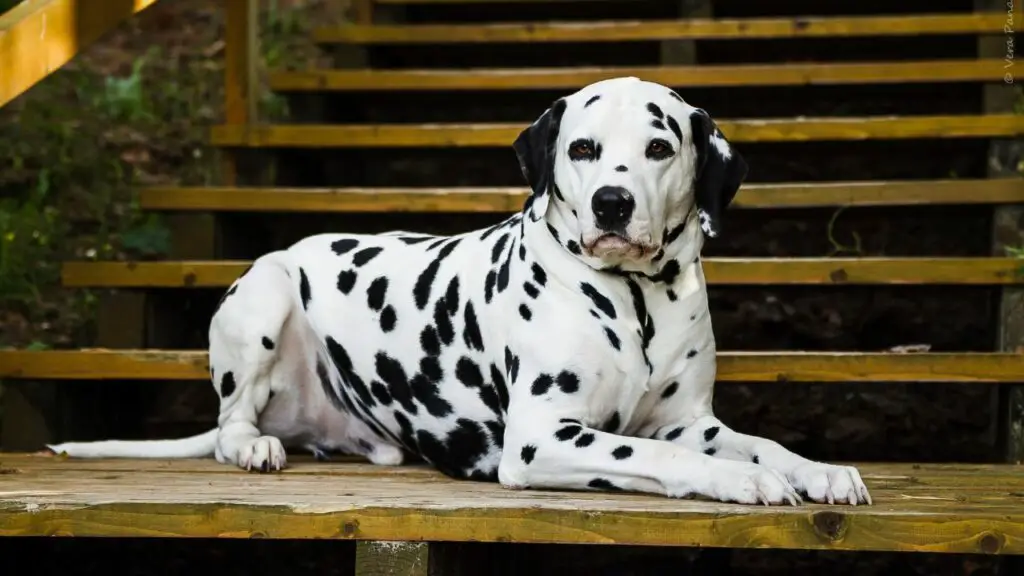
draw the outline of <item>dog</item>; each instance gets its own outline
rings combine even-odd
[[[818,503],[871,504],[872,499],[857,469],[808,460],[767,439],[732,431],[712,414],[716,351],[700,254],[705,238],[721,234],[723,215],[747,174],[748,166],[705,110],[693,106],[668,87],[629,76],[599,81],[557,100],[516,138],[512,146],[531,191],[521,211],[488,228],[445,237],[398,230],[374,235],[318,234],[259,258],[225,291],[209,328],[210,377],[221,400],[217,428],[189,439],[68,443],[48,447],[72,457],[209,458],[265,473],[286,467],[286,447],[310,451],[319,458],[333,452],[361,455],[374,464],[394,466],[418,457],[451,478],[498,482],[509,488],[630,491],[677,498],[698,496],[726,502],[799,505],[805,498]]]

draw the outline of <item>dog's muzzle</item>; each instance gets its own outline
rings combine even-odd
[[[622,232],[628,223],[636,206],[635,201],[631,193],[623,187],[615,186],[603,186],[596,191],[592,198],[592,210],[595,216],[595,223],[600,230],[611,232]]]

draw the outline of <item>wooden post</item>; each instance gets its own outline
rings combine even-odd
[[[374,11],[373,0],[351,0],[350,9],[350,19],[353,23],[363,25],[372,23],[374,18],[373,9]]]
[[[1013,113],[1021,98],[1017,86],[1024,83],[1024,74],[1017,73],[1013,66],[1016,47],[1014,35],[1020,27],[1020,20],[1024,15],[1021,10],[1021,0],[975,0],[976,11],[997,12],[1006,15],[1004,28],[979,39],[978,57],[1005,59],[1006,64],[1002,81],[988,84],[984,87],[984,112],[990,114]],[[1006,459],[1011,462],[1024,462],[1024,386],[1004,386],[999,395],[1001,434]],[[1001,351],[1024,353],[1024,289],[1013,287],[1002,288],[998,311],[997,349]],[[993,238],[993,256],[1008,256],[1007,248],[1024,248],[1024,205],[1006,205],[995,208]],[[989,177],[1017,177],[1021,175],[1022,139],[994,140],[990,144],[987,163]],[[1024,257],[1020,264],[1024,274]]]
[[[359,541],[356,547],[355,576],[428,576],[429,566],[429,544],[425,542],[403,542]]]

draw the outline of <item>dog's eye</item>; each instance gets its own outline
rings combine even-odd
[[[645,152],[646,157],[650,159],[662,159],[671,156],[674,152],[670,144],[664,140],[658,139],[654,139],[649,143]]]
[[[569,153],[570,158],[574,160],[589,160],[594,158],[595,152],[595,148],[593,142],[589,140],[581,139],[582,140],[577,140],[570,144]]]

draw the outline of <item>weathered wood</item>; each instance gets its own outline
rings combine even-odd
[[[258,0],[224,0],[225,84],[225,124],[243,132],[258,120],[258,104],[259,100],[258,83]],[[220,180],[228,185],[237,184],[240,176],[240,160],[238,151],[220,149],[219,156],[221,167]]]
[[[1024,382],[1024,354],[1012,353],[895,353],[845,352],[752,352],[718,351],[717,381],[723,382],[763,383],[784,382],[947,382],[978,383]],[[173,380],[207,380],[209,376],[207,351],[83,349],[48,351],[0,350],[0,378],[21,379],[98,380],[108,379]]]
[[[920,285],[930,284],[955,285],[993,285],[1024,284],[1024,273],[1019,259],[988,257],[971,258],[897,257],[871,258],[709,258],[702,260],[707,282],[713,285]],[[250,261],[218,261],[94,262],[65,262],[62,269],[63,285],[67,287],[172,288],[194,288],[227,287],[250,265]]]
[[[0,536],[102,536],[272,538],[323,538],[353,540],[524,542],[809,549],[1024,554],[1024,499],[1015,487],[1024,482],[1024,467],[961,466],[947,476],[940,465],[866,464],[859,467],[876,505],[856,507],[811,505],[796,507],[743,506],[696,500],[678,500],[646,495],[503,489],[498,484],[451,480],[420,466],[391,468],[352,464],[319,465],[296,458],[285,472],[271,475],[246,474],[212,460],[170,463],[151,461],[96,462],[85,462],[38,456],[0,455]],[[963,489],[964,483],[976,469],[978,476],[991,479],[986,489]]]
[[[357,543],[355,566],[355,576],[428,576],[429,562],[429,544],[425,542],[397,542],[375,541],[362,541]]]
[[[509,147],[527,123],[448,123],[435,124],[264,125],[249,127],[222,125],[211,128],[211,142],[217,146],[250,147],[327,147],[350,148],[427,147]],[[848,141],[879,139],[942,138],[1009,136],[1024,134],[1024,115],[995,114],[988,115],[822,118],[716,120],[717,124],[729,139],[736,142],[797,142],[827,140]]]
[[[559,42],[601,42],[722,39],[789,38],[942,34],[1000,33],[1006,15],[976,14],[921,14],[904,16],[824,17],[718,19],[520,23],[510,24],[357,25],[322,27],[313,30],[313,39],[321,43],[401,44]]]
[[[582,86],[613,77],[632,76],[673,87],[806,86],[858,84],[893,84],[949,82],[1003,82],[1003,59],[986,59],[816,64],[812,63],[670,66],[561,68],[384,70],[325,70],[277,71],[269,75],[269,87],[278,92],[327,91],[524,90],[547,89],[575,90]]]
[[[129,17],[151,6],[157,0],[105,0],[102,9],[96,9],[95,0],[28,0],[0,15],[0,107],[5,104],[62,66],[105,33]]]
[[[350,21],[359,24],[371,24],[373,21],[374,0],[350,0],[350,7],[349,9]]]
[[[139,204],[145,210],[256,212],[375,213],[410,212],[464,212],[509,213],[520,211],[528,195],[526,187],[379,188],[196,187],[169,186],[141,189]],[[1018,178],[945,180],[747,184],[743,186],[730,207],[744,209],[846,206],[853,207],[922,205],[997,204],[1024,202],[1024,179]]]

